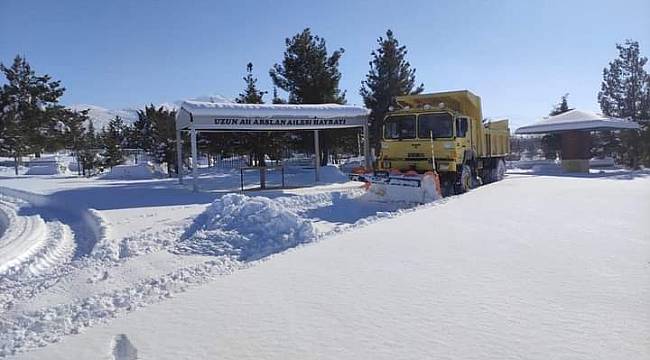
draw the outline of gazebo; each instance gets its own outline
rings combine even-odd
[[[518,134],[551,134],[556,133],[560,135],[561,150],[562,156],[562,166],[565,171],[570,172],[589,172],[589,165],[591,141],[590,132],[595,131],[629,129],[639,129],[639,124],[634,121],[608,117],[598,114],[592,112],[582,111],[574,109],[558,115],[546,117],[536,123],[518,128],[515,133]]]
[[[176,120],[177,153],[179,168],[178,178],[179,183],[183,184],[182,153],[181,132],[186,131],[190,133],[193,187],[194,191],[198,190],[197,179],[198,175],[197,166],[197,134],[201,132],[245,132],[268,131],[288,131],[305,130],[314,132],[315,164],[315,180],[319,182],[319,130],[329,129],[359,127],[363,128],[365,165],[370,169],[371,165],[368,137],[368,116],[370,111],[363,107],[333,104],[311,105],[275,104],[253,104],[219,103],[196,101],[184,101],[177,112]]]

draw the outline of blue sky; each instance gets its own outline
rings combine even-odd
[[[509,116],[516,127],[546,114],[561,95],[568,92],[571,106],[589,110],[598,110],[596,99],[603,67],[616,56],[615,44],[629,38],[639,41],[644,55],[650,56],[650,0],[588,1],[337,1],[318,2],[298,1],[57,1],[1,0],[0,5],[0,61],[6,64],[17,54],[24,54],[38,73],[47,73],[62,81],[67,90],[62,102],[66,104],[92,104],[110,108],[120,108],[214,94],[235,97],[242,88],[246,62],[253,61],[260,87],[269,91],[273,88],[267,72],[273,64],[281,61],[285,39],[307,27],[326,39],[329,49],[345,48],[341,63],[342,89],[347,90],[348,103],[363,104],[357,91],[368,70],[368,62],[377,38],[390,28],[409,50],[408,59],[417,70],[417,80],[424,83],[426,91],[468,88],[483,98],[484,116]]]

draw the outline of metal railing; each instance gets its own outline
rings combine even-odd
[[[260,178],[260,189],[267,189],[266,179],[267,171],[270,170],[281,170],[281,188],[285,188],[285,178],[284,165],[273,165],[271,166],[252,166],[240,167],[240,184],[241,192],[245,192],[244,176],[244,172],[250,170],[259,170]]]

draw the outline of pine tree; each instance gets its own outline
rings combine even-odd
[[[126,141],[125,130],[125,126],[123,121],[118,115],[115,118],[111,120],[103,131],[101,137],[103,143],[104,153],[104,165],[111,168],[122,163],[124,161],[122,149]]]
[[[81,168],[82,158],[80,153],[84,149],[86,145],[84,133],[85,133],[85,124],[89,121],[88,110],[76,111],[68,109],[60,110],[62,127],[61,136],[62,142],[64,147],[73,151],[77,160],[78,169],[78,173],[81,174]]]
[[[562,96],[561,97],[560,102],[554,106],[553,110],[548,115],[553,116],[561,114],[569,111],[573,109],[569,108],[568,101],[567,99],[569,95],[569,93],[567,93]]]
[[[146,112],[147,107],[145,110],[138,110],[137,113],[138,119],[132,124],[129,142],[132,147],[139,149],[141,149],[150,154],[153,150],[153,127],[150,118]],[[151,107],[153,107],[152,103]]]
[[[87,123],[86,130],[84,134],[84,140],[88,148],[95,148],[98,146],[97,143],[97,137],[94,125],[92,120],[90,118]]]
[[[277,87],[274,86],[273,89],[273,94],[272,103],[275,104],[286,104],[286,102],[284,99],[280,98],[278,94]]]
[[[339,70],[339,61],[345,50],[341,48],[328,55],[325,39],[311,33],[311,29],[307,28],[292,37],[285,40],[286,48],[281,65],[276,63],[270,71],[270,75],[274,85],[288,93],[288,103],[297,104],[321,104],[330,103],[345,104],[345,93],[339,89],[341,74]],[[338,148],[337,144],[342,143],[342,139],[350,136],[350,131],[330,130],[320,131],[321,154],[319,154],[321,164],[326,165],[331,150]],[[311,137],[302,133],[293,135],[298,141],[299,145],[304,147]]]
[[[54,117],[61,108],[57,104],[58,100],[63,94],[65,89],[61,87],[59,81],[53,81],[49,75],[37,75],[24,57],[16,56],[11,68],[0,64],[0,70],[4,73],[6,80],[0,91],[0,151],[14,157],[16,174],[21,157],[31,152],[40,155],[49,140],[58,135]]]
[[[254,78],[252,73],[253,69],[253,64],[249,62],[246,67],[247,74],[243,79],[246,85],[244,92],[240,93],[238,98],[236,100],[237,103],[255,104],[263,104],[263,96],[268,92],[258,90],[256,84],[258,80]]]
[[[338,68],[340,59],[345,49],[339,49],[328,55],[325,39],[311,33],[311,29],[307,28],[292,37],[285,40],[286,47],[282,64],[275,64],[270,71],[270,75],[275,86],[289,93],[289,103],[298,104],[317,104],[332,103],[345,104],[345,93],[340,91],[339,86],[341,74]]]
[[[259,166],[266,166],[265,155],[275,153],[277,149],[283,142],[284,137],[281,133],[267,132],[260,132],[258,133],[249,133],[240,135],[239,150],[249,152],[257,159]],[[264,104],[263,97],[267,92],[258,90],[256,84],[258,80],[252,74],[253,67],[252,63],[248,63],[246,68],[247,74],[243,79],[246,85],[245,89],[236,100],[238,103],[255,104]],[[274,100],[278,93],[274,88]]]
[[[155,149],[154,154],[158,162],[167,164],[167,172],[170,177],[173,174],[172,169],[176,169],[176,146],[175,119],[176,113],[174,110],[170,110],[160,107],[155,114],[152,120],[153,136]]]
[[[371,144],[378,153],[379,149],[384,117],[390,105],[395,105],[394,98],[401,95],[417,94],[423,92],[423,84],[415,86],[415,70],[406,59],[407,51],[405,46],[399,44],[392,31],[387,29],[386,38],[378,37],[377,42],[378,48],[371,53],[372,59],[369,63],[370,69],[363,82],[359,93],[363,99],[366,107],[370,109],[372,122],[370,128]]]
[[[81,166],[82,176],[91,175],[96,167],[100,165],[100,161],[97,156],[98,141],[93,122],[89,118],[86,128],[82,135],[83,143],[78,155]]]
[[[644,112],[648,111],[644,106],[644,101],[647,95],[648,75],[644,67],[648,59],[641,56],[638,42],[630,40],[626,40],[624,44],[617,44],[616,47],[619,53],[618,58],[609,63],[609,68],[603,69],[603,81],[601,85],[601,90],[598,94],[598,100],[604,114],[621,118],[630,118],[635,121],[641,119]]]
[[[619,160],[632,167],[637,167],[640,161],[650,167],[650,146],[647,141],[650,137],[649,131],[648,118],[650,111],[650,77],[644,68],[647,58],[640,55],[640,49],[637,41],[627,40],[622,44],[617,44],[618,58],[609,63],[609,67],[603,69],[603,81],[601,85],[601,90],[598,94],[598,99],[602,112],[608,116],[631,119],[640,123],[642,128],[640,132],[633,130],[623,130],[619,132],[620,145],[617,152]]]
[[[140,139],[135,143],[138,147],[144,150],[159,163],[166,163],[169,177],[173,173],[172,169],[176,169],[176,146],[175,117],[176,111],[163,108],[162,106],[158,108],[151,104],[138,112],[138,121],[134,122],[133,138]]]

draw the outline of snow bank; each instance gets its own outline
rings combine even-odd
[[[64,174],[65,170],[57,163],[53,163],[51,164],[47,164],[31,165],[26,172],[25,175],[55,175]]]
[[[119,243],[115,243],[109,233],[110,226],[100,212],[94,209],[89,209],[84,219],[89,226],[96,240],[95,244],[90,253],[93,258],[101,260],[119,260]]]
[[[316,230],[310,221],[300,216],[280,202],[265,197],[250,197],[238,194],[228,194],[214,201],[195,221],[179,244],[179,251],[212,255],[230,254],[235,255],[244,260],[251,260],[258,259],[300,244],[312,241],[317,235]]]
[[[29,163],[29,167],[25,175],[55,175],[64,174],[66,171],[67,165],[63,163],[62,159],[57,156],[51,156],[47,157],[43,157],[39,158],[31,159]]]
[[[11,177],[15,176],[15,168],[12,166],[0,166],[0,176],[6,176]],[[19,166],[18,173],[20,175],[25,174],[28,169],[27,167],[23,166]]]
[[[350,173],[355,168],[359,167],[363,167],[365,164],[365,158],[360,156],[356,157],[353,157],[343,160],[339,166],[340,170],[345,173]]]
[[[333,165],[328,165],[320,168],[320,183],[344,183],[349,181],[348,177],[339,170],[339,168]]]
[[[164,177],[163,173],[155,168],[151,163],[141,163],[140,164],[128,165],[118,165],[113,167],[109,173],[100,176],[101,179],[122,180],[127,180],[152,179]]]

